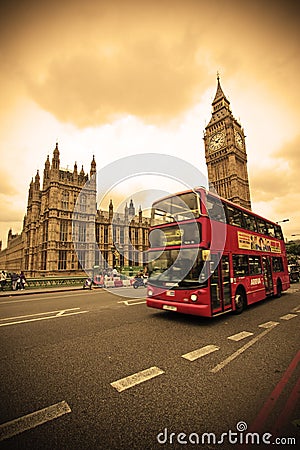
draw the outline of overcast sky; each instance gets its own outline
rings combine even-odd
[[[282,224],[286,237],[300,233],[299,190],[300,161],[299,34],[299,3],[292,0],[186,0],[100,1],[83,0],[21,1],[1,1],[0,29],[1,72],[0,129],[1,156],[0,173],[0,238],[6,246],[8,228],[20,233],[27,204],[28,185],[38,169],[42,174],[47,155],[51,155],[58,139],[62,167],[73,169],[74,161],[88,171],[94,153],[98,170],[121,157],[139,153],[156,152],[183,158],[207,174],[204,155],[203,131],[211,116],[212,103],[217,87],[216,74],[219,70],[222,89],[230,102],[233,115],[240,120],[245,132],[253,211],[275,221],[289,218],[289,222]],[[130,198],[130,187],[126,194]]]

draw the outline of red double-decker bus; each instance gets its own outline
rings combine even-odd
[[[148,269],[149,275],[147,293],[147,306],[155,308],[208,317],[212,317],[230,311],[240,314],[246,306],[260,301],[269,296],[279,296],[290,287],[284,239],[281,228],[277,223],[272,222],[201,187],[163,198],[153,203],[151,215],[151,229],[149,234],[150,248],[148,252]]]

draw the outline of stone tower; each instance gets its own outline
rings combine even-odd
[[[24,264],[23,268],[29,276],[36,276],[42,274],[57,275],[64,271],[69,270],[69,274],[78,272],[81,268],[77,261],[77,255],[75,254],[72,233],[73,211],[79,195],[82,204],[81,219],[85,222],[81,227],[81,233],[80,238],[82,239],[81,252],[85,258],[85,265],[91,268],[93,261],[89,261],[90,250],[94,242],[91,227],[95,223],[96,209],[96,180],[93,176],[97,170],[94,156],[91,164],[90,179],[83,169],[78,174],[76,162],[72,171],[60,167],[60,153],[56,142],[51,164],[48,156],[45,163],[42,187],[40,183],[40,177],[38,172],[30,184],[28,197],[27,212],[24,223],[23,231],[24,239]],[[88,239],[92,240],[91,244]]]
[[[245,137],[243,129],[238,121],[234,118],[230,109],[230,103],[225,96],[221,87],[219,75],[217,75],[217,90],[212,105],[212,116],[204,132],[205,155],[208,172],[208,177],[209,183],[217,192],[220,196],[246,208],[251,209],[250,191],[249,186],[247,166],[247,157],[245,143]]]

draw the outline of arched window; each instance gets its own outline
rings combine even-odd
[[[67,190],[63,190],[62,194],[61,203],[61,207],[64,211],[65,210],[69,208],[69,192]]]
[[[85,194],[80,194],[80,200],[79,198],[80,206],[80,212],[86,212],[87,198]]]

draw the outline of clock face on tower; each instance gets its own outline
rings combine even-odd
[[[238,147],[242,149],[244,148],[243,139],[240,133],[236,131],[235,132],[235,140]]]
[[[223,132],[218,132],[211,137],[209,144],[209,149],[212,150],[217,150],[223,146],[225,142],[225,133]]]

